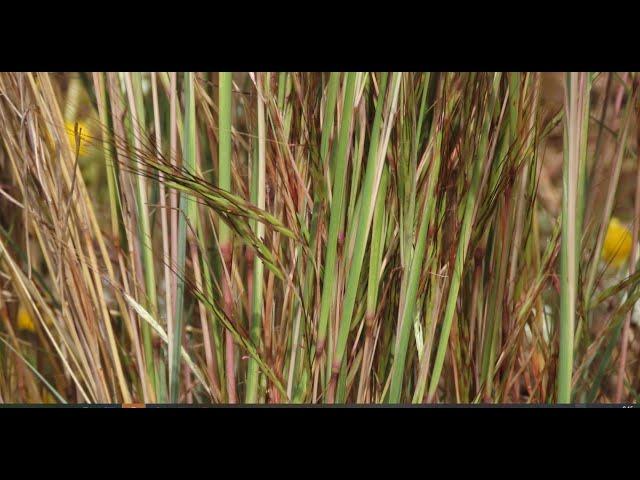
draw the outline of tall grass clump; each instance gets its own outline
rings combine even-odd
[[[550,106],[545,88],[550,74],[528,72],[452,73],[345,72],[313,73],[98,72],[94,73],[1,73],[0,83],[0,401],[46,403],[531,403],[634,400],[639,389],[637,325],[640,321],[637,258],[639,193],[635,137],[638,111],[635,74],[567,73],[559,87],[564,100]],[[625,203],[622,192],[629,191],[634,201]],[[561,153],[554,168],[552,148]]]

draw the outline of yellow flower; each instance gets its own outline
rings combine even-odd
[[[82,156],[86,155],[92,139],[91,135],[91,131],[86,123],[82,121],[78,121],[78,129],[80,146],[79,153]],[[73,153],[75,154],[77,146],[75,131],[75,122],[66,122],[65,127]]]
[[[25,330],[31,332],[35,332],[35,325],[31,316],[28,310],[20,304],[18,311],[17,318],[17,328],[20,330]]]
[[[602,253],[603,260],[617,268],[625,264],[630,254],[632,246],[632,236],[628,228],[615,217],[612,217],[608,226],[604,242]]]

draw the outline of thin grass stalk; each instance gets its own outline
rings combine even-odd
[[[289,80],[289,74],[286,72],[280,72],[278,75],[278,89],[277,104],[280,111],[283,112],[285,107],[285,99],[287,91],[287,87]]]
[[[218,187],[223,190],[231,192],[232,139],[231,135],[232,117],[232,74],[228,72],[219,72],[219,116],[218,120],[219,130],[219,153],[218,176]],[[224,268],[222,274],[223,299],[227,316],[232,317],[233,303],[231,295],[231,286],[229,278],[231,274],[233,249],[231,232],[229,228],[224,222],[220,222],[219,227],[218,239],[223,260]],[[237,399],[235,375],[235,349],[232,333],[225,330],[225,365],[227,394],[229,403],[236,403]]]
[[[320,156],[323,166],[325,166],[327,174],[326,178],[329,203],[331,203],[333,193],[331,187],[331,174],[329,153],[330,141],[333,130],[337,100],[337,96],[339,87],[340,76],[340,72],[331,72],[327,90],[327,97],[323,120],[321,141],[320,150]]]
[[[180,389],[180,354],[182,346],[182,341],[184,317],[184,306],[185,272],[187,241],[187,229],[195,227],[196,204],[193,198],[185,192],[180,192],[180,215],[178,221],[178,254],[177,269],[178,275],[176,289],[176,305],[174,317],[174,331],[168,336],[172,339],[169,344],[169,366],[170,402],[174,403],[178,402]],[[187,71],[184,75],[184,96],[185,102],[183,148],[184,167],[187,173],[195,174],[196,150],[196,135],[194,85],[193,73]]]
[[[171,165],[175,168],[178,164],[178,127],[177,98],[178,94],[177,87],[177,73],[172,71],[169,75],[169,99],[170,107],[169,126],[170,132],[169,157]],[[169,194],[170,216],[169,214],[171,238],[170,237],[171,264],[174,269],[177,265],[178,259],[178,196],[176,189],[170,189]],[[169,287],[171,292],[172,308],[176,309],[176,299],[177,275],[173,274]],[[169,332],[173,332],[172,319],[168,319],[167,327]],[[172,335],[169,335],[169,349],[172,341]]]
[[[571,399],[572,372],[573,368],[574,329],[577,305],[578,263],[581,240],[581,233],[578,228],[579,207],[578,203],[580,175],[586,152],[582,151],[583,130],[587,128],[583,112],[589,97],[587,86],[587,74],[571,72],[565,75],[565,156],[563,173],[562,234],[560,284],[560,340],[557,379],[557,403],[569,403]]]
[[[164,274],[165,312],[167,325],[173,325],[173,317],[172,308],[173,308],[171,283],[173,276],[170,263],[170,255],[169,230],[167,216],[166,190],[165,187],[164,174],[159,171],[158,185],[159,183],[160,211],[159,211],[161,222]],[[154,122],[154,126],[156,142],[156,150],[158,154],[162,154],[162,139],[160,123],[160,114],[157,87],[157,73],[151,72],[151,84],[153,104]],[[161,397],[158,400],[163,401]]]
[[[119,234],[118,196],[116,180],[117,178],[114,161],[111,149],[111,129],[109,128],[108,111],[104,73],[97,72],[93,74],[94,84],[98,105],[100,124],[102,128],[102,143],[107,173],[107,184],[109,200],[111,224],[111,233],[114,240],[119,240]]]
[[[138,170],[138,162],[134,161],[134,168],[137,172],[136,179],[136,194],[137,216],[139,224],[139,242],[142,253],[143,272],[145,284],[146,303],[153,317],[157,317],[157,303],[155,273],[150,218],[147,206],[147,193],[146,178]],[[125,79],[131,117],[135,150],[141,152],[145,129],[144,124],[144,109],[142,109],[141,92],[134,88],[131,73],[126,73]],[[151,327],[144,321],[141,327],[142,331],[146,365],[149,376],[155,384],[157,380],[155,375],[154,356]]]
[[[258,125],[258,160],[252,180],[252,200],[256,202],[257,207],[264,210],[266,204],[265,200],[266,182],[266,131],[265,108],[262,85],[262,76],[257,72],[256,77]],[[258,348],[260,343],[262,322],[264,267],[263,263],[259,256],[255,254],[253,266],[252,316],[250,337],[253,344]],[[245,403],[257,403],[258,381],[259,364],[251,357],[248,364]],[[257,237],[263,240],[265,232],[264,224],[257,221],[255,227]],[[289,388],[288,395],[292,394]]]

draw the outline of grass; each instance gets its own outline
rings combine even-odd
[[[561,305],[558,383],[558,403],[571,403],[571,385],[573,366],[573,352],[575,320],[577,307],[578,257],[580,250],[582,231],[582,212],[579,203],[584,196],[583,175],[586,158],[586,146],[583,140],[588,118],[588,97],[590,86],[589,74],[567,73],[565,87],[566,96],[565,107],[565,158],[563,170],[562,240],[561,255]]]
[[[639,111],[635,74],[571,73],[564,76],[562,105],[546,105],[545,73],[406,73],[388,72],[306,73],[132,73],[78,74],[0,73],[0,399],[4,402],[63,403],[177,402],[182,403],[547,403],[628,401],[640,390],[639,350],[634,313],[640,275],[636,270],[638,226],[625,221],[638,216],[637,146],[632,141]],[[608,226],[614,214],[627,223],[634,242],[629,257],[613,266],[600,258]],[[562,152],[562,182],[555,184],[549,152],[555,141]],[[34,328],[16,322],[20,307],[30,315]],[[634,191],[632,204],[625,207],[625,191]],[[556,210],[549,202],[555,195],[563,200]]]

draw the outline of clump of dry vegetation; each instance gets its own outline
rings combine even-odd
[[[634,401],[640,388],[639,347],[634,320],[640,319],[637,264],[640,199],[636,122],[639,112],[635,74],[573,73],[557,76],[535,73],[158,73],[0,73],[0,401],[39,403],[185,402],[192,403],[517,403]]]

